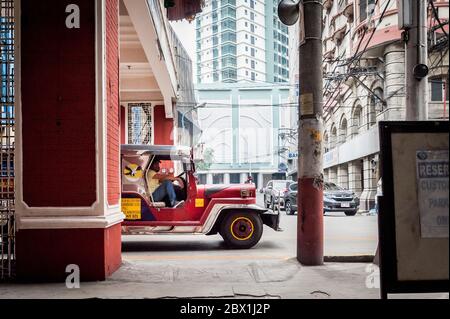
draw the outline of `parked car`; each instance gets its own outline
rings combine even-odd
[[[332,212],[336,211],[343,212],[348,216],[355,216],[359,209],[360,201],[354,192],[343,188],[333,183],[325,182],[324,185],[324,213],[328,212]]]
[[[298,187],[298,183],[291,183],[288,188],[287,192],[285,193],[284,200],[284,204],[285,210],[287,215],[292,215],[296,213],[297,211],[297,201]]]
[[[343,212],[348,216],[355,216],[359,209],[360,199],[351,191],[345,189],[333,183],[325,182],[324,185],[324,214],[327,212],[332,212],[336,211]],[[284,199],[286,214],[289,215],[293,215],[298,211],[297,205],[298,183],[292,183],[289,187],[285,195]]]
[[[285,194],[288,190],[288,188],[292,181],[282,180],[273,180],[269,181],[263,192],[264,194],[264,202],[265,208],[270,208],[273,210],[275,210],[276,205],[280,205],[280,209],[284,207],[284,202]]]

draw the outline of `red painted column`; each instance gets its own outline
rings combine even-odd
[[[16,156],[16,201],[17,229],[16,250],[18,279],[25,281],[63,281],[66,277],[66,266],[78,265],[82,281],[103,280],[121,266],[121,223],[124,217],[120,210],[120,177],[119,173],[120,115],[118,92],[119,84],[118,0],[48,0],[44,1],[20,0],[16,8],[16,20],[18,25],[16,38],[17,70],[16,92],[20,92],[17,105]]]
[[[323,190],[315,185],[315,178],[300,178],[298,181],[298,198],[299,196],[298,205],[298,220],[297,241],[302,244],[297,246],[297,254],[301,260],[302,264],[307,265],[319,265],[323,263],[324,246],[323,219],[323,213],[318,214],[315,212],[323,212]]]

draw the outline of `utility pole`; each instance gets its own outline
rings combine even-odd
[[[323,264],[323,134],[323,96],[322,51],[322,19],[323,5],[322,0],[305,0],[301,1],[283,0],[279,3],[278,12],[280,20],[287,25],[294,25],[300,17],[301,24],[299,36],[300,41],[300,70],[299,74],[300,82],[299,123],[298,192],[298,219],[297,242],[297,259],[301,264],[313,266]]]
[[[322,12],[323,8],[322,1],[312,0],[304,0],[304,27],[305,41],[300,47],[300,69],[299,76],[300,80],[299,127],[299,156],[298,160],[299,178],[298,204],[299,202],[298,217],[297,258],[300,263],[306,265],[323,265],[323,259],[323,150],[322,146],[323,130],[323,101],[322,44]]]
[[[407,88],[406,93],[406,121],[422,121],[428,119],[428,67],[427,69],[428,57],[427,29],[426,25],[428,0],[413,0],[406,9],[411,12],[412,26],[406,32],[406,84]]]

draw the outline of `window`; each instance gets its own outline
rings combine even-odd
[[[251,68],[254,69],[255,69],[255,62],[253,59],[251,62]]]
[[[370,126],[372,126],[376,124],[376,117],[377,113],[382,112],[384,108],[382,100],[384,100],[384,96],[383,91],[381,88],[377,88],[373,91],[375,95],[371,95],[370,100],[369,108],[367,116],[367,124],[368,122]]]
[[[251,75],[251,80],[254,81],[256,80],[255,72],[252,72]]]
[[[198,181],[199,185],[203,185],[207,184],[207,175],[205,174],[199,174],[198,177]]]
[[[227,56],[222,58],[222,67],[236,67],[236,58],[231,56]]]
[[[223,184],[224,182],[224,175],[222,174],[213,174],[213,184]]]
[[[225,18],[221,23],[222,30],[230,29],[234,31],[236,30],[236,21],[230,18]]]
[[[444,99],[444,95],[448,101],[449,97],[449,91],[447,87],[446,89],[446,85],[445,81],[440,78],[434,78],[429,80],[430,86],[430,97],[432,102],[442,102]]]
[[[129,144],[143,144],[143,145],[152,143],[152,109],[151,104],[143,103],[139,103],[135,104],[128,104],[128,136]]]
[[[251,36],[251,44],[254,45],[255,45],[255,37],[253,36]]]
[[[255,7],[255,0],[250,0],[250,6],[253,10]]]
[[[230,7],[226,7],[221,9],[221,14],[222,18],[236,18],[236,9]]]
[[[255,15],[252,11],[250,14],[250,18],[253,22],[255,19]]]
[[[237,73],[236,68],[227,68],[222,71],[222,78],[223,82],[228,82],[228,83],[232,82],[236,82],[237,78]]]
[[[223,33],[222,34],[222,43],[227,41],[236,42],[236,33],[231,31],[227,31]]]
[[[250,27],[251,32],[255,32],[255,25],[251,24]]]
[[[222,45],[221,50],[222,48],[222,55],[227,54],[231,54],[235,55],[236,53],[236,46],[234,45],[228,44],[226,45]]]
[[[367,19],[368,15],[373,13],[373,12],[375,8],[374,3],[375,5],[375,0],[360,0],[359,10],[360,18],[360,22],[362,22]]]
[[[253,48],[251,48],[251,56],[254,57],[255,57],[255,49]]]
[[[240,184],[240,174],[238,173],[233,173],[231,174],[230,175],[230,183],[233,184]]]

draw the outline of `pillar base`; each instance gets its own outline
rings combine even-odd
[[[122,262],[121,253],[121,224],[117,224],[105,229],[31,229],[19,230],[16,235],[17,279],[22,282],[64,282],[69,274],[66,271],[66,267],[73,264],[79,266],[81,281],[103,281],[120,267]]]

